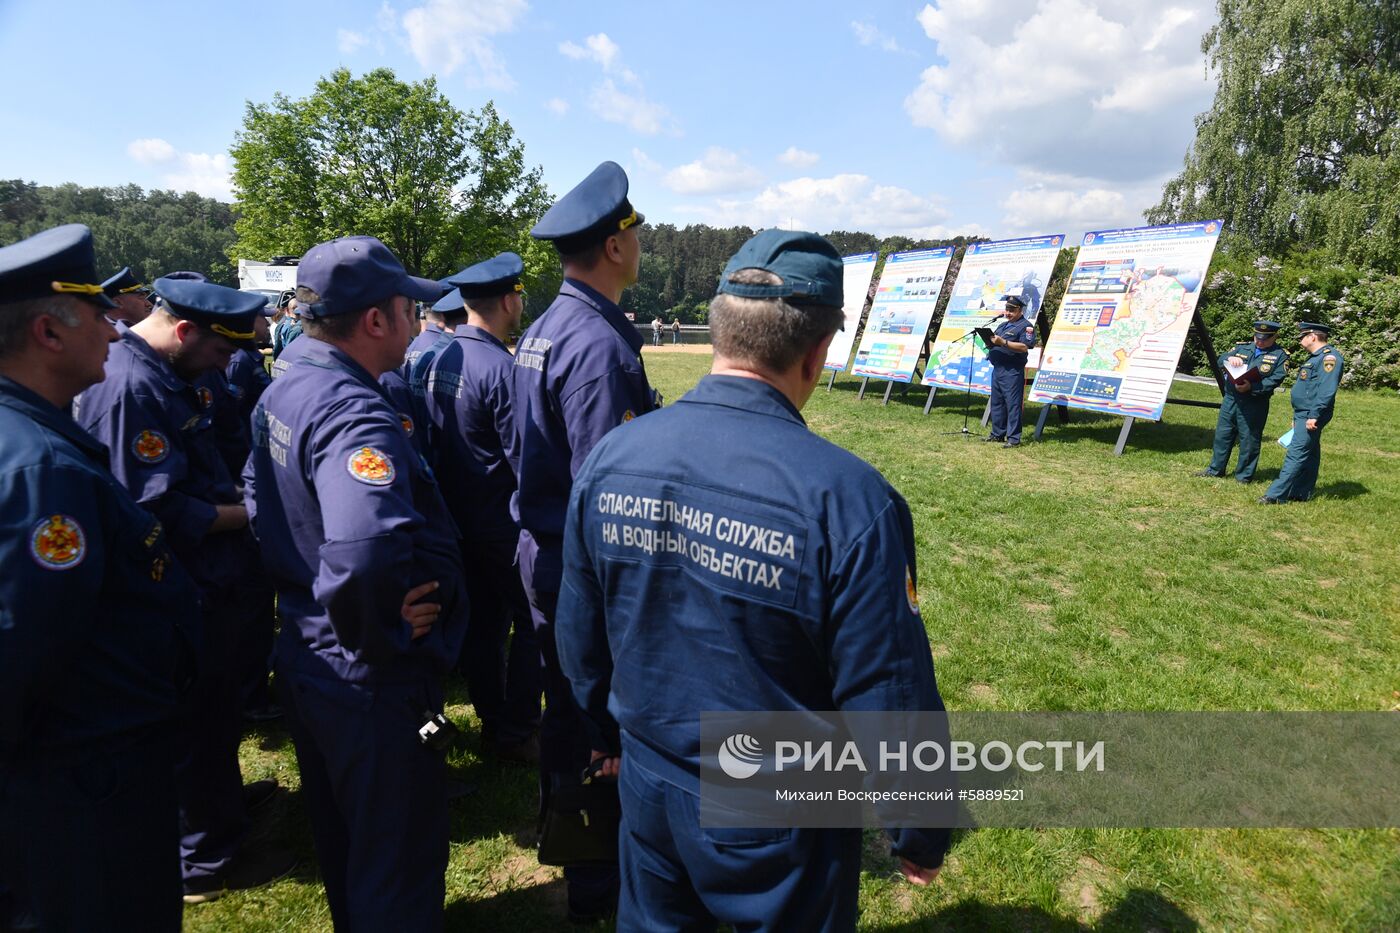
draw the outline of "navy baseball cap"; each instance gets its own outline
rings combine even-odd
[[[301,260],[297,273],[297,284],[319,294],[319,301],[314,304],[299,303],[298,314],[307,317],[328,317],[362,310],[376,305],[396,295],[404,295],[416,301],[435,302],[445,294],[446,286],[436,281],[409,275],[397,257],[378,239],[368,236],[346,236],[312,247]]]
[[[567,254],[579,252],[629,228],[644,223],[645,217],[634,210],[628,199],[629,181],[624,170],[616,162],[606,161],[601,164],[581,182],[557,201],[531,230],[531,237],[552,242],[560,253]]]
[[[81,224],[69,224],[49,229],[0,249],[0,304],[61,294],[72,294],[104,308],[116,308],[115,304],[106,295],[95,271],[94,249],[90,228]]]
[[[149,293],[149,288],[132,273],[129,267],[123,267],[119,272],[102,283],[104,293],[111,297],[121,294],[140,293]]]
[[[492,258],[468,267],[444,280],[448,285],[454,285],[465,299],[494,297],[524,290],[519,278],[523,273],[523,262],[520,256],[513,252],[503,252]]]
[[[759,233],[744,243],[729,261],[721,276],[718,293],[758,299],[785,299],[792,303],[842,307],[844,274],[841,256],[828,240],[816,233],[771,229]],[[735,273],[747,269],[760,269],[777,275],[783,281],[774,285],[736,283],[730,280]]]
[[[241,291],[216,284],[188,279],[176,279],[167,276],[157,279],[154,284],[154,291],[169,312],[177,317],[205,327],[240,346],[255,347],[254,317],[261,314],[267,301],[259,294]]]

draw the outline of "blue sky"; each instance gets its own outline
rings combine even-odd
[[[621,162],[631,175],[633,201],[653,222],[774,225],[934,236],[973,233],[996,237],[1134,225],[1177,169],[1194,133],[1192,116],[1209,106],[1214,86],[1198,44],[1215,17],[1211,0],[964,0],[952,2],[623,2],[591,4],[520,0],[291,0],[241,3],[0,0],[0,126],[0,175],[56,184],[171,186],[229,199],[227,152],[247,102],[306,95],[330,69],[391,67],[406,81],[435,74],[444,93],[462,109],[492,100],[514,127],[554,194],[562,193],[604,158]]]

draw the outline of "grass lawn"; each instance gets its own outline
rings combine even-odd
[[[910,501],[918,538],[921,600],[944,700],[952,710],[1389,710],[1400,706],[1400,593],[1395,566],[1400,529],[1400,399],[1393,393],[1343,392],[1325,436],[1318,497],[1310,503],[1267,508],[1254,503],[1281,465],[1283,450],[1272,441],[1290,425],[1286,393],[1275,399],[1255,485],[1191,477],[1208,462],[1214,410],[1168,405],[1163,424],[1138,423],[1122,459],[1111,455],[1121,420],[1076,411],[1067,426],[1052,417],[1044,441],[1009,450],[953,434],[963,423],[963,397],[942,390],[928,417],[922,413],[926,390],[915,388],[882,407],[878,390],[857,401],[858,380],[840,376],[832,392],[820,387],[804,413],[813,429],[874,463]],[[870,930],[1400,930],[1400,831],[1002,830],[960,833],[940,878],[927,890],[903,884],[877,833],[868,834],[860,926]],[[453,685],[449,715],[470,726],[467,747],[453,758],[455,772],[478,790],[454,806],[447,912],[449,930],[567,930],[558,871],[538,867],[531,851],[536,778],[529,770],[483,762],[475,753],[475,724],[459,683]],[[293,792],[258,831],[300,849],[304,859],[292,879],[184,912],[187,931],[331,929],[300,802]],[[276,727],[251,735],[242,746],[246,779],[275,776],[295,791],[298,782],[290,740]],[[647,350],[648,373],[667,399],[678,398],[708,370],[709,356]],[[1217,395],[1212,387],[1178,384],[1176,395],[1205,400]],[[973,426],[985,400],[973,396]]]

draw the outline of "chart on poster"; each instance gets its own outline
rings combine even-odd
[[[862,338],[851,369],[853,375],[906,383],[911,381],[954,251],[953,246],[891,254],[886,260]]]
[[[1033,402],[1054,403],[1141,419],[1159,421],[1219,234],[1222,221],[1216,221],[1090,232],[1086,234],[1028,399]]]
[[[1040,310],[1064,238],[1063,234],[974,243],[968,246],[939,329],[932,345],[922,384],[928,386],[959,388],[985,395],[990,393],[991,366],[985,350],[971,333],[973,328],[983,326],[995,328],[995,319],[1004,309],[1006,295],[1017,295],[1027,302],[1023,314],[1029,323],[1034,323]]]
[[[872,252],[843,257],[844,328],[834,336],[829,348],[824,367],[829,370],[842,371],[847,367],[866,301],[879,253]]]

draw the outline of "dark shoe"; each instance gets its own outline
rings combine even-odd
[[[1269,505],[1286,504],[1286,500],[1265,495],[1258,500],[1259,503]]]
[[[1005,440],[1004,436],[989,435],[981,439],[984,442],[1002,442]]]
[[[1011,448],[1020,446],[1021,442],[1018,440],[1007,440],[1002,446],[1006,448]]]
[[[243,850],[238,853],[224,871],[208,876],[184,881],[183,901],[187,904],[199,904],[216,900],[229,892],[254,888],[269,884],[289,874],[296,864],[296,857],[284,850],[268,848],[254,851]]]
[[[1222,474],[1216,473],[1208,469],[1204,469],[1192,474],[1196,477],[1215,478],[1222,478]]]
[[[493,756],[503,761],[531,765],[538,765],[540,758],[540,750],[538,737],[533,734],[520,742],[507,744],[491,742],[487,746]]]
[[[264,806],[275,798],[279,789],[279,785],[276,780],[268,779],[257,781],[244,785],[242,789],[243,802],[246,810],[250,812]]]
[[[245,709],[242,714],[244,721],[259,724],[274,721],[282,718],[283,712],[277,704],[270,703],[262,706]]]
[[[1235,481],[1242,485],[1248,485],[1253,483],[1255,481],[1251,478],[1242,479],[1237,477],[1236,476]]]

